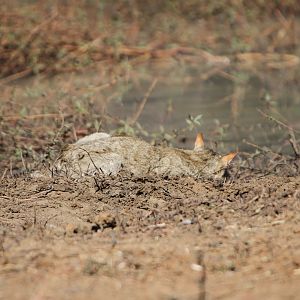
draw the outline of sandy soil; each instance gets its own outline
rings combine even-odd
[[[299,299],[300,289],[300,176],[256,175],[249,173],[221,184],[214,182],[201,182],[188,178],[171,179],[115,177],[89,179],[75,182],[65,178],[37,179],[25,177],[2,179],[0,186],[0,299],[7,299]]]

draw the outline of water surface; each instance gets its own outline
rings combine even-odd
[[[227,148],[234,147],[240,150],[256,150],[244,141],[249,142],[262,146],[275,147],[286,145],[288,132],[286,128],[280,129],[277,123],[271,121],[266,117],[262,115],[261,111],[299,130],[300,126],[300,88],[296,76],[297,72],[286,70],[267,72],[260,76],[251,73],[243,72],[243,79],[230,80],[220,76],[214,76],[205,81],[195,80],[188,84],[184,84],[184,77],[175,84],[168,85],[159,82],[150,96],[138,121],[147,131],[159,131],[162,126],[167,131],[186,127],[186,120],[189,115],[195,116],[202,115],[199,128],[209,139],[218,140]],[[141,101],[150,83],[149,82],[138,89],[133,88],[125,95],[120,103],[111,103],[110,112],[124,119],[133,114]],[[197,129],[185,133],[191,143]]]

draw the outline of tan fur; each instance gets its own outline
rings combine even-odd
[[[133,137],[110,136],[102,133],[102,134],[88,136],[67,147],[58,160],[55,166],[56,171],[66,174],[72,177],[79,177],[98,173],[104,175],[115,175],[121,171],[136,176],[142,176],[153,175],[174,177],[175,176],[191,176],[197,178],[221,178],[224,174],[225,169],[233,158],[233,153],[223,157],[211,150],[204,147],[203,136],[199,134],[196,141],[194,150],[187,150],[168,147],[154,146],[140,139]]]

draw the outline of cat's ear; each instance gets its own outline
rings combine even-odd
[[[203,134],[200,132],[199,134],[198,132],[195,142],[194,151],[200,152],[203,151],[205,147]]]
[[[227,167],[236,156],[239,153],[235,152],[232,152],[222,157],[221,160],[224,167]]]

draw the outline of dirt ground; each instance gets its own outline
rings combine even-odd
[[[34,179],[28,176],[21,176],[17,178],[3,178],[0,184],[0,299],[207,299],[299,299],[300,289],[300,176],[259,175],[249,172],[235,178],[230,178],[224,183],[207,181],[203,182],[188,178],[171,179],[118,177],[114,178],[92,178],[76,181],[65,178]]]

